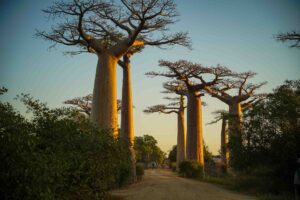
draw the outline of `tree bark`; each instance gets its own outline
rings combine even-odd
[[[181,161],[185,160],[186,156],[186,132],[184,122],[184,111],[183,98],[181,95],[181,103],[178,114],[177,115],[178,119],[177,142],[177,153],[176,166],[177,170],[179,169],[179,165]]]
[[[223,118],[222,120],[221,135],[221,157],[222,163],[224,166],[224,170],[227,172],[228,161],[229,155],[228,147],[227,134],[228,133],[226,128],[227,124],[227,120]]]
[[[239,102],[232,102],[229,106],[228,132],[229,132],[230,157],[230,165],[235,165],[235,161],[239,159],[242,155],[242,113],[241,106]]]
[[[134,136],[133,117],[132,93],[131,83],[130,70],[130,64],[129,60],[127,61],[124,60],[123,73],[122,97],[121,116],[121,138],[123,138],[132,145],[133,145]]]
[[[188,95],[187,122],[188,126],[187,127],[187,137],[186,156],[187,160],[194,160],[198,161],[200,165],[204,166],[204,157],[203,140],[202,119],[202,108],[201,97],[197,96],[195,93],[191,92]]]
[[[103,53],[98,55],[98,64],[97,64],[95,80],[94,85],[92,106],[91,119],[100,129],[112,131],[114,136],[117,137],[118,135],[117,97],[116,88],[116,67],[118,59],[110,53]]]
[[[130,61],[128,57],[124,56],[122,69],[123,67],[123,76],[122,95],[121,116],[121,139],[126,144],[124,145],[129,146],[132,173],[132,182],[136,182],[136,166],[135,153],[133,148],[134,138],[133,116],[132,92],[131,84],[130,67]]]
[[[242,127],[242,113],[241,104],[238,102],[232,102],[229,106],[229,136],[236,135],[241,135]],[[242,142],[241,140],[240,142]]]

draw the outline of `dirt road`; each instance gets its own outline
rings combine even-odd
[[[243,195],[232,192],[224,189],[215,185],[193,180],[183,178],[179,177],[175,174],[168,170],[158,169],[152,170],[146,170],[142,181],[136,184],[130,186],[124,189],[114,191],[110,192],[115,196],[119,196],[123,197],[127,200],[255,200],[256,198]]]

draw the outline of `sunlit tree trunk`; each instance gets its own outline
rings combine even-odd
[[[126,139],[130,144],[131,145],[133,145],[134,136],[133,117],[132,93],[131,83],[130,70],[130,64],[129,60],[125,61],[124,59],[123,75],[122,96],[121,117],[121,137]]]
[[[92,107],[91,120],[101,129],[113,131],[113,134],[116,138],[118,134],[118,128],[117,121],[118,123],[117,114],[117,104],[116,81],[116,67],[118,59],[111,54],[107,53],[103,53],[98,55],[98,64],[97,64],[95,80],[94,85]]]
[[[203,140],[202,119],[202,105],[201,98],[199,97],[194,93],[189,93],[188,97],[187,120],[187,137],[186,156],[187,160],[197,160],[204,168],[204,157]]]
[[[177,171],[179,168],[179,163],[184,160],[185,160],[186,156],[186,135],[184,115],[184,109],[183,96],[181,96],[180,103],[180,107],[177,116],[178,116],[178,120],[177,141],[177,152],[176,165]]]
[[[129,145],[130,154],[132,165],[132,170],[133,182],[137,181],[136,180],[136,168],[135,166],[136,162],[135,157],[135,153],[133,149],[134,135],[133,118],[133,114],[132,93],[131,85],[130,68],[130,61],[128,57],[124,56],[122,69],[123,67],[123,75],[122,96],[121,117],[121,139],[126,143],[124,144]]]

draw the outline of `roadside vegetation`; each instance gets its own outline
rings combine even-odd
[[[0,156],[1,161],[0,170],[0,199],[94,199],[102,199],[106,197],[106,191],[113,188],[118,188],[127,183],[130,173],[130,160],[129,152],[121,146],[119,140],[114,138],[110,132],[104,132],[92,125],[89,120],[79,114],[77,110],[65,108],[53,109],[48,108],[44,103],[34,99],[28,95],[22,95],[17,98],[22,101],[32,115],[31,119],[27,119],[14,109],[12,105],[8,103],[0,102],[0,147],[1,145]],[[4,93],[6,89],[2,88],[0,93]]]
[[[212,173],[207,169],[203,181],[222,185],[230,189],[257,196],[263,200],[272,200],[270,199],[286,200],[293,199],[293,176],[297,166],[296,161],[300,154],[300,137],[299,133],[300,127],[300,110],[300,80],[286,81],[270,93],[263,99],[244,112],[243,119],[243,133],[242,131],[243,145],[240,152],[235,152],[235,157],[230,157],[228,174],[222,170],[222,164],[219,163],[208,166],[213,172],[217,169],[218,173]],[[193,161],[183,161],[179,173],[186,177],[197,178],[201,177],[197,171],[198,168]],[[173,148],[169,155],[169,158],[174,158],[174,152],[177,148]],[[235,149],[229,144],[229,148],[232,152]]]
[[[134,140],[134,148],[137,162],[140,167],[148,168],[149,167],[161,167],[163,166],[165,161],[166,155],[158,146],[157,144],[157,140],[152,136],[148,135],[144,135],[142,136],[136,136]]]

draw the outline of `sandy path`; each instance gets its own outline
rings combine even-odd
[[[125,197],[126,200],[255,200],[256,198],[243,195],[221,188],[215,185],[198,181],[177,177],[175,174],[168,170],[158,169],[153,170],[146,170],[145,175],[142,181],[136,184],[130,186],[126,188],[119,190],[112,191],[111,194],[119,196]]]

